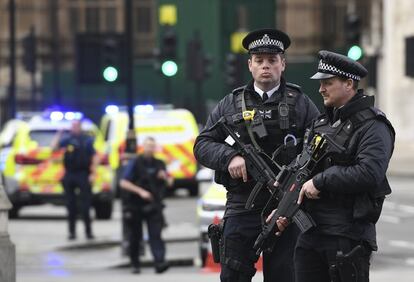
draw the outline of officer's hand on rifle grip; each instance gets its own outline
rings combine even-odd
[[[312,178],[304,183],[300,192],[299,195],[297,203],[300,205],[302,203],[304,196],[305,196],[310,199],[317,199],[321,198],[319,196],[320,191],[314,186]]]
[[[286,229],[289,224],[289,223],[286,217],[278,217],[280,218],[276,221],[278,230],[275,234],[276,236],[280,236],[285,229]],[[268,217],[267,216],[266,223],[269,223],[272,217],[276,211],[276,209],[274,209]]]
[[[232,158],[229,164],[228,169],[229,172],[231,177],[234,179],[239,178],[243,178],[243,182],[247,182],[247,171],[245,162],[244,158],[238,155],[236,155],[236,156]]]

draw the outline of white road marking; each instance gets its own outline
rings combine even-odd
[[[389,243],[390,246],[401,248],[414,250],[414,242],[405,241],[399,240],[390,240]]]

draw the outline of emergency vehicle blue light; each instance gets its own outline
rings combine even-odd
[[[73,112],[67,112],[64,114],[64,118],[67,120],[74,120],[75,118],[75,113]]]
[[[108,114],[115,114],[119,112],[119,107],[115,105],[108,105],[107,107],[106,105],[105,112]]]
[[[84,115],[80,112],[74,112],[74,119],[77,120],[81,120],[82,119]]]
[[[64,118],[64,114],[62,112],[56,111],[52,111],[50,114],[50,119],[53,121],[60,121]]]
[[[154,109],[155,108],[151,105],[138,105],[134,107],[134,112],[136,113],[145,114],[152,113]]]

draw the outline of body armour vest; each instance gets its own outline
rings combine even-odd
[[[380,215],[383,201],[386,195],[391,194],[391,189],[385,176],[384,182],[374,188],[372,193],[352,194],[337,194],[326,192],[321,192],[321,198],[317,201],[305,201],[305,208],[311,215],[317,224],[317,230],[325,234],[346,236],[355,239],[359,239],[362,233],[368,233],[362,229],[372,229]],[[361,96],[355,106],[351,107],[352,111],[346,117],[331,124],[331,120],[327,114],[321,115],[318,119],[314,121],[310,134],[312,136],[316,134],[320,135],[324,134],[329,135],[336,144],[345,148],[344,153],[337,153],[327,154],[327,157],[319,163],[315,173],[322,171],[334,165],[349,166],[354,164],[355,156],[355,149],[352,143],[352,139],[358,131],[362,131],[371,123],[375,120],[379,120],[385,123],[394,134],[394,129],[383,113],[374,106],[374,98],[369,96]],[[370,238],[366,238],[368,242],[371,240],[375,241],[375,229],[368,231]],[[355,228],[356,221],[360,223],[357,232]],[[375,242],[372,245],[373,249],[377,248]]]
[[[301,93],[300,89],[297,85],[282,82],[279,90],[272,95],[277,95],[276,100],[270,99],[263,103],[257,93],[245,86],[238,88],[233,91],[235,107],[238,111],[230,117],[234,122],[232,127],[240,136],[241,141],[246,144],[252,144],[246,125],[242,117],[242,100],[244,95],[246,110],[255,110],[256,114],[261,116],[262,124],[256,126],[264,126],[267,134],[261,137],[257,133],[253,132],[255,140],[260,147],[270,158],[278,148],[285,147],[273,158],[280,166],[291,162],[301,149],[302,144],[293,145],[293,142],[289,142],[289,146],[284,146],[285,141],[290,141],[286,136],[302,137],[304,133],[304,129],[297,126],[295,106],[296,100]],[[216,182],[224,185],[228,191],[228,207],[231,210],[242,210],[245,212],[244,206],[250,193],[255,185],[255,181],[249,176],[249,180],[245,183],[239,179],[231,179],[227,173],[216,172],[215,178]],[[262,189],[255,201],[256,210],[261,210],[271,195],[266,189]],[[233,214],[229,209],[225,214]],[[251,124],[252,128],[256,125]]]

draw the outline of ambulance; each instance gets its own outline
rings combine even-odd
[[[137,140],[137,153],[142,152],[142,142],[148,136],[152,136],[156,141],[158,145],[156,157],[162,159],[166,164],[168,173],[174,180],[173,190],[177,188],[187,188],[190,196],[197,196],[199,191],[198,183],[195,177],[197,172],[197,163],[193,154],[193,146],[198,133],[198,126],[192,113],[185,109],[175,109],[168,105],[164,106],[142,105],[134,106],[134,118],[135,132]],[[109,161],[114,170],[116,170],[118,180],[122,175],[122,171],[124,156],[126,135],[129,124],[129,118],[126,109],[115,105],[110,105],[106,107],[106,114],[102,117],[100,127],[108,146]]]
[[[69,132],[73,120],[82,118],[82,114],[78,112],[45,111],[44,113],[34,116],[28,121],[20,124],[10,148],[3,172],[8,181],[7,194],[14,207],[9,213],[10,217],[17,217],[20,210],[25,206],[49,203],[60,205],[64,205],[64,192],[60,181],[64,174],[63,158],[64,154],[64,149],[53,151],[50,145],[53,138],[58,131],[63,131],[63,137]],[[93,122],[87,119],[82,119],[82,130],[94,138],[94,147],[99,157],[100,162],[97,168],[96,178],[92,184],[93,200],[93,205],[95,212],[95,217],[99,219],[107,219],[111,218],[114,194],[113,183],[113,172],[108,161],[108,157],[105,153],[106,145],[98,128]]]

